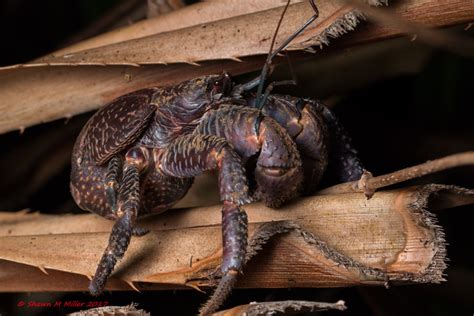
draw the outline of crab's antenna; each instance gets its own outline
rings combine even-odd
[[[252,79],[251,83],[254,83],[258,82],[258,87],[256,100],[257,108],[261,109],[263,105],[263,100],[262,96],[263,88],[264,83],[273,58],[288,46],[289,43],[308,27],[311,23],[317,19],[319,15],[319,11],[314,1],[315,0],[308,0],[314,12],[314,14],[296,31],[289,37],[273,52],[273,48],[275,43],[277,34],[284,16],[289,6],[291,0],[288,1],[283,11],[272,39],[270,50],[260,76],[259,76],[257,81]],[[245,88],[250,88],[250,84],[249,86]]]
[[[271,61],[274,55],[272,53],[278,32],[285,14],[290,4],[291,0],[288,0],[281,15],[274,33],[273,36],[268,54],[267,53],[267,58],[261,73],[260,77],[260,81],[258,86],[257,95],[257,105],[259,109],[260,107],[260,100],[263,89],[263,87],[264,81],[267,75],[269,68],[271,64]]]

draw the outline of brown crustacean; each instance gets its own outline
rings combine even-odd
[[[93,115],[81,132],[76,142],[72,155],[71,192],[79,207],[115,221],[108,244],[89,287],[91,294],[100,295],[118,260],[122,258],[133,235],[140,236],[148,232],[135,225],[137,218],[166,211],[186,194],[195,176],[212,169],[217,170],[220,196],[223,202],[222,215],[223,259],[221,268],[223,277],[213,297],[222,300],[242,269],[247,243],[247,216],[242,206],[256,200],[263,200],[268,207],[277,207],[300,194],[313,194],[329,162],[339,181],[351,181],[361,178],[363,168],[343,129],[329,110],[322,104],[314,100],[266,93],[262,99],[260,91],[266,74],[264,69],[262,76],[246,84],[234,84],[230,76],[226,73],[195,78],[167,88],[147,88],[127,94],[106,105]],[[216,303],[209,303],[201,312],[206,314],[217,308]],[[260,92],[255,94],[248,91],[258,84]],[[271,57],[283,49],[283,44]]]

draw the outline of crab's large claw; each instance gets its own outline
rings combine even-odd
[[[338,183],[358,180],[362,176],[364,169],[350,138],[342,125],[332,112],[323,104],[316,100],[301,98],[286,95],[270,94],[261,110],[264,115],[272,118],[277,121],[279,125],[283,127],[294,141],[301,156],[305,176],[303,194],[310,195],[316,191],[323,175],[327,168],[329,183]],[[247,100],[249,106],[256,107],[256,101],[252,97]]]
[[[195,133],[215,135],[226,139],[243,159],[256,158],[256,166],[254,172],[257,188],[256,194],[258,198],[264,201],[268,207],[278,207],[283,203],[298,195],[301,189],[303,178],[303,171],[300,156],[295,143],[284,129],[272,118],[264,116],[257,109],[229,104],[220,106],[217,110],[209,111],[196,129]]]

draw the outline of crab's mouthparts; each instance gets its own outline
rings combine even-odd
[[[223,93],[216,93],[218,94],[214,94],[212,98],[213,98],[213,101],[217,101],[221,100],[224,95]]]

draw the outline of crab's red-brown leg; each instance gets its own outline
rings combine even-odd
[[[333,173],[339,182],[346,182],[359,180],[365,172],[365,168],[361,161],[355,148],[353,147],[351,139],[343,126],[337,118],[326,106],[319,102],[314,100],[308,100],[314,107],[316,111],[320,113],[324,119],[329,131],[331,148],[330,153],[330,172]]]
[[[176,177],[194,177],[207,170],[217,169],[219,174],[219,191],[224,204],[222,211],[223,262],[221,268],[223,275],[221,282],[225,285],[233,284],[242,267],[245,257],[247,242],[247,216],[240,206],[251,202],[247,181],[241,159],[225,139],[212,135],[196,135],[192,134],[179,137],[169,145],[163,153],[160,160],[157,164],[158,169],[166,175]],[[228,294],[227,290],[232,287],[220,285],[216,292],[209,308],[214,309],[223,301]]]
[[[119,178],[122,164],[122,160],[123,158],[118,155],[114,155],[110,160],[107,167],[107,171],[105,179],[105,188],[107,203],[110,207],[114,214],[117,210],[117,204],[118,182]]]
[[[105,286],[106,281],[112,272],[118,260],[122,258],[129,245],[132,234],[137,233],[137,229],[134,226],[140,205],[140,172],[146,168],[148,164],[148,152],[145,148],[139,147],[133,147],[127,151],[123,167],[122,176],[120,183],[116,215],[116,222],[113,227],[108,244],[101,259],[95,274],[89,286],[89,290],[92,295],[97,295],[101,294]]]

